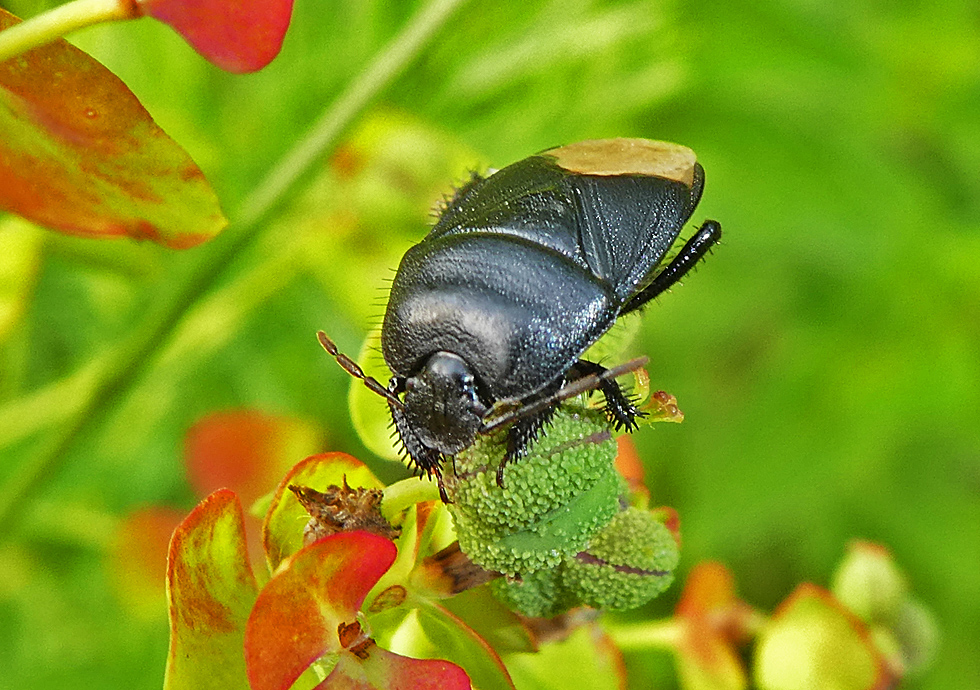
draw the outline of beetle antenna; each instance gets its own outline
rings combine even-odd
[[[507,424],[519,419],[537,414],[565,400],[596,389],[605,381],[612,380],[627,373],[638,370],[648,363],[649,358],[644,356],[629,361],[616,367],[604,370],[601,374],[592,373],[588,374],[568,383],[551,395],[521,407],[507,411],[494,419],[483,424],[480,430],[481,434],[489,433]]]
[[[357,363],[346,355],[340,352],[331,339],[322,331],[317,331],[317,338],[323,348],[336,359],[337,363],[349,374],[355,378],[360,379],[369,390],[383,397],[392,405],[400,409],[405,406],[400,399],[386,388],[376,379],[367,375]]]

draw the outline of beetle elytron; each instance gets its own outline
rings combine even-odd
[[[721,237],[721,224],[708,219],[665,267],[664,260],[701,198],[705,172],[690,149],[673,143],[620,138],[586,141],[544,151],[484,177],[474,175],[445,205],[433,230],[404,256],[394,280],[382,329],[382,354],[393,374],[387,387],[367,375],[321,332],[320,341],[347,371],[387,399],[396,431],[411,462],[420,472],[437,478],[445,501],[441,470],[444,460],[470,446],[477,436],[509,424],[506,456],[496,476],[502,486],[505,463],[524,454],[561,400],[597,387],[605,397],[607,413],[615,427],[633,430],[638,411],[613,378],[642,365],[643,359],[609,370],[580,356],[623,315],[638,309],[678,282]]]

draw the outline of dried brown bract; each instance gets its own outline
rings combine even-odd
[[[304,530],[304,544],[310,544],[324,537],[341,532],[363,530],[392,540],[400,536],[400,529],[392,526],[382,515],[380,511],[382,491],[378,489],[352,488],[347,484],[345,476],[343,488],[332,484],[324,493],[308,487],[293,485],[287,487],[292,491],[311,517]]]

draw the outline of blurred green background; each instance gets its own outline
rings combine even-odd
[[[686,283],[646,310],[635,352],[649,355],[652,384],[677,395],[686,423],[645,428],[635,436],[656,502],[679,509],[683,530],[682,572],[704,558],[730,564],[747,601],[770,609],[803,580],[826,585],[849,540],[859,537],[886,543],[940,623],[943,644],[931,670],[907,688],[980,688],[980,8],[975,0],[814,2],[786,0],[594,1],[490,0],[466,4],[418,58],[348,131],[340,148],[273,222],[188,288],[193,266],[207,265],[225,238],[183,253],[128,241],[84,241],[34,229],[0,217],[0,494],[10,511],[0,530],[0,688],[159,688],[168,644],[164,607],[131,605],[118,583],[129,545],[116,532],[131,511],[154,504],[187,511],[197,500],[184,475],[183,436],[200,417],[218,410],[249,408],[306,420],[320,437],[319,449],[351,451],[390,480],[403,470],[371,456],[354,436],[344,400],[350,380],[320,349],[312,334],[323,327],[351,354],[383,312],[385,287],[402,252],[425,233],[433,205],[473,168],[501,167],[541,149],[586,138],[636,136],[676,141],[694,147],[707,172],[706,192],[694,220],[718,219],[725,241]],[[234,77],[210,67],[167,29],[147,21],[87,30],[72,38],[122,77],[164,129],[187,149],[215,185],[232,222],[265,172],[408,20],[420,3],[299,1],[281,57],[256,75]],[[154,313],[177,298],[179,317],[76,426],[72,421],[115,348],[139,338]],[[632,689],[675,687],[669,656],[628,655]],[[676,602],[678,586],[637,615],[666,616]],[[23,17],[43,9],[33,0],[5,0],[1,5]],[[44,456],[58,461],[27,485],[25,473]]]

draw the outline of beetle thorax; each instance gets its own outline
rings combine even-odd
[[[477,397],[475,377],[464,359],[452,353],[441,351],[432,354],[418,374],[406,379],[404,403],[407,420],[424,445],[448,455],[454,455],[473,443],[487,409]]]

